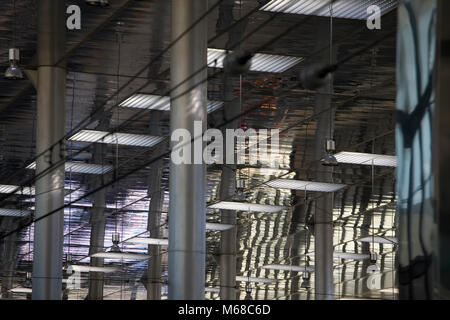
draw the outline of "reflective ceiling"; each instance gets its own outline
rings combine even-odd
[[[307,206],[304,191],[261,187],[263,183],[278,177],[313,181],[321,174],[314,153],[318,122],[314,112],[317,93],[301,86],[298,75],[306,67],[328,56],[330,18],[325,16],[307,16],[299,14],[273,13],[257,10],[263,0],[228,1],[232,12],[219,5],[207,16],[209,48],[225,49],[230,32],[245,34],[245,40],[240,44],[242,49],[253,50],[272,40],[274,35],[284,34],[260,53],[303,58],[300,62],[282,73],[250,72],[232,79],[234,97],[242,97],[242,110],[252,110],[239,119],[240,128],[280,129],[280,168],[238,165],[237,174],[248,181],[244,200],[254,203],[287,206],[279,213],[238,212],[238,276],[275,279],[273,283],[253,283],[253,299],[314,299],[314,280],[311,290],[301,289],[302,273],[264,269],[267,264],[314,266],[314,237],[311,218],[322,192],[307,192]],[[109,131],[120,125],[123,133],[169,136],[169,112],[121,107],[117,105],[137,92],[165,95],[169,88],[169,51],[158,57],[170,43],[170,1],[111,1],[109,8],[91,7],[79,0],[69,2],[80,5],[82,13],[82,30],[68,31],[68,61],[66,111],[66,131],[75,133],[83,129]],[[345,184],[345,188],[333,194],[334,249],[336,253],[378,253],[382,290],[367,290],[369,260],[334,259],[335,298],[395,299],[395,244],[358,242],[360,238],[372,235],[395,237],[396,219],[395,168],[358,165],[341,164],[333,169],[333,182]],[[341,66],[334,74],[334,93],[331,98],[337,152],[346,151],[394,155],[395,76],[395,35],[360,54]],[[110,247],[112,234],[118,232],[122,241],[138,235],[148,236],[147,222],[150,199],[148,193],[151,165],[144,166],[150,159],[162,153],[161,148],[101,144],[101,165],[115,168],[104,175],[106,180],[140,166],[145,167],[107,188],[105,248]],[[19,185],[33,177],[34,170],[26,169],[35,156],[36,94],[30,80],[10,81],[1,78],[0,83],[0,185]],[[339,60],[396,29],[396,9],[382,15],[382,30],[368,30],[365,20],[333,18],[334,59]],[[104,299],[146,299],[146,291],[141,278],[147,273],[147,260],[105,260],[105,265],[118,267],[118,271],[105,274]],[[65,208],[65,253],[70,253],[77,264],[89,263],[90,223],[93,197],[89,196]],[[35,69],[36,39],[36,1],[23,0],[16,3],[17,46],[22,52],[21,68]],[[12,287],[23,287],[26,273],[32,271],[33,228],[22,228],[14,242],[14,263],[7,263],[6,250],[2,249],[2,272],[12,271]],[[14,14],[11,0],[0,2],[0,59],[3,69],[7,67],[7,51],[12,44]],[[100,175],[66,172],[66,202],[71,202],[92,190]],[[207,232],[207,287],[219,287],[218,253],[220,244],[220,230]],[[68,154],[76,154],[69,160],[93,163],[95,148],[88,143],[69,140],[67,144]],[[224,78],[217,68],[209,68],[208,97],[209,101],[224,101]],[[207,177],[207,204],[218,201],[222,165],[209,165]],[[168,236],[167,228],[169,160],[166,156],[162,165],[161,188],[165,191],[161,220],[164,237]],[[34,210],[34,197],[17,194],[1,201],[1,208]],[[28,218],[0,217],[0,233],[5,233],[26,222]],[[84,299],[87,293],[89,273],[83,273],[82,288],[67,291],[69,299]],[[162,296],[167,296],[167,247],[162,246]],[[234,21],[249,14],[245,22],[223,34],[223,20],[232,13]],[[222,107],[208,115],[209,127],[218,126],[226,118]],[[147,245],[121,242],[122,251],[147,253]],[[220,222],[220,210],[207,209],[208,222]],[[21,293],[3,293],[2,298],[25,299],[28,295]],[[206,292],[205,299],[219,299],[218,292]],[[240,281],[240,299],[245,297],[245,282]],[[289,33],[283,34],[286,29],[304,20],[302,24]]]

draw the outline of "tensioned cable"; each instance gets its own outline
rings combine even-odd
[[[13,0],[13,12],[14,16],[13,29],[13,48],[16,48],[16,0]]]
[[[154,158],[148,162],[144,166],[140,166],[119,177],[120,180],[138,171],[148,165],[156,161],[169,154],[170,154],[170,150],[169,152],[165,153]],[[98,191],[114,182],[113,180],[93,190],[82,196],[74,201],[78,201]],[[256,107],[246,110],[245,112],[230,119],[224,123],[219,126],[220,127],[246,114],[257,108]],[[341,61],[346,62],[355,56],[364,51],[359,50],[358,51],[346,57],[339,62],[334,66],[338,67],[340,65]],[[45,218],[50,215],[56,213],[63,208],[58,208],[34,220],[37,221]],[[376,45],[387,37],[392,35],[394,33],[390,33],[385,36],[379,39],[371,44],[372,46]],[[290,27],[280,35],[273,37],[278,39],[282,36],[291,31],[295,28]],[[184,92],[179,95],[175,99],[183,95],[193,89],[191,88]],[[308,20],[308,17],[301,21],[302,23],[296,23],[296,26],[298,26]],[[271,45],[274,41],[273,39],[267,43]],[[364,48],[371,48],[369,45]],[[199,137],[194,137],[194,139],[201,138]],[[14,230],[10,232],[15,232],[18,230]],[[65,205],[66,206],[72,204],[72,203]],[[196,86],[200,84],[201,83],[197,83]],[[206,78],[202,83],[207,80]],[[263,46],[259,47],[262,48]]]

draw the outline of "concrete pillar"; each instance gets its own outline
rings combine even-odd
[[[36,150],[37,154],[46,153],[37,158],[36,173],[37,175],[59,161],[64,158],[64,141],[55,145],[51,150],[46,151],[51,146],[62,138],[65,133],[65,105],[66,73],[64,60],[56,65],[65,53],[66,26],[65,25],[66,9],[64,1],[38,0],[38,66],[37,111],[37,133]],[[33,300],[59,300],[62,296],[62,264],[64,212],[61,210],[35,223],[33,278]],[[64,162],[36,180],[36,204],[35,217],[38,218],[59,207],[64,204]]]
[[[205,166],[201,160],[201,164],[174,164],[171,160],[170,167],[170,198],[169,221],[169,299],[204,299],[205,275],[205,221],[206,217],[205,198]],[[200,121],[202,133],[206,128],[206,111],[207,89],[206,83],[207,73],[206,68],[194,76],[191,76],[207,64],[207,19],[203,19],[172,47],[171,56],[171,85],[173,89],[171,93],[171,131],[182,128],[190,132],[191,137],[196,137],[200,133],[194,131],[194,121]],[[175,39],[193,25],[196,20],[204,14],[207,8],[207,0],[172,0],[172,39]],[[192,161],[196,153],[193,143],[191,149]],[[172,148],[176,145],[178,141],[170,143]]]

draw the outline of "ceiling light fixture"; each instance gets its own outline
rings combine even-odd
[[[314,272],[314,268],[309,266],[304,267],[300,266],[286,265],[274,264],[270,264],[262,267],[262,269],[266,269],[283,271],[298,272]]]
[[[81,265],[70,265],[73,271],[78,272],[96,272],[109,273],[117,271],[119,269],[116,267],[109,267],[105,266],[101,267],[97,266]]]
[[[0,185],[0,193],[10,193],[20,187],[21,186],[11,185]],[[35,188],[33,187],[23,187],[23,189],[21,190],[16,191],[16,194],[25,195],[34,195],[35,193]]]
[[[359,261],[366,260],[370,258],[370,254],[363,254],[347,252],[333,252],[333,258],[335,259],[354,260]],[[310,252],[306,254],[309,256],[314,256],[314,252]]]
[[[28,288],[31,289],[32,287],[32,273],[30,272],[26,272],[26,278],[24,284],[23,283],[24,288]]]
[[[166,111],[170,111],[170,96],[162,96],[149,94],[139,93],[135,94],[121,103],[120,103],[119,107],[124,107],[144,109]],[[211,113],[223,106],[223,102],[219,101],[207,101],[207,112]]]
[[[264,184],[263,186],[279,189],[289,189],[309,191],[324,192],[335,192],[345,187],[347,185],[340,184],[336,184],[319,182],[307,181],[288,179],[275,179]]]
[[[140,237],[136,237],[128,240],[126,242],[136,243],[149,245],[153,245],[168,246],[168,239],[150,238]]]
[[[136,253],[116,252],[110,251],[108,252],[99,252],[91,255],[90,257],[96,258],[100,258],[124,260],[145,260],[149,258],[149,255],[145,254]]]
[[[233,228],[235,226],[231,224],[213,223],[206,222],[206,230],[217,231],[225,231]]]
[[[310,276],[310,272],[306,271],[303,274],[301,286],[300,287],[307,290],[311,289],[311,283]]]
[[[252,282],[257,283],[272,284],[277,282],[278,281],[274,279],[262,278],[250,277],[240,276],[236,276],[236,281],[241,282]]]
[[[88,5],[95,6],[100,6],[102,7],[109,6],[109,1],[107,0],[85,0],[85,1]]]
[[[6,70],[4,75],[5,79],[12,80],[18,80],[23,79],[23,75],[21,70],[19,66],[20,56],[20,50],[16,48],[10,48],[9,51],[9,61],[10,65],[9,66]]]
[[[375,252],[371,252],[373,253],[370,253],[370,264],[367,268],[367,273],[376,273],[380,271],[379,267],[377,265],[377,255]]]
[[[246,294],[244,300],[253,300],[252,295],[251,297],[252,289],[250,282],[247,282],[245,289]]]
[[[205,287],[205,292],[214,293],[220,293],[220,288],[214,287]]]
[[[113,167],[110,165],[92,164],[77,162],[65,162],[65,171],[68,172],[86,174],[104,174],[112,170]],[[29,165],[25,168],[28,169],[35,170],[36,168],[36,163],[34,162]]]
[[[339,163],[355,164],[364,165],[382,166],[397,167],[397,161],[396,156],[389,155],[385,155],[369,153],[347,152],[340,152],[335,155],[336,158]]]
[[[398,239],[394,237],[384,236],[383,237],[379,236],[369,236],[358,239],[357,241],[362,242],[363,242],[387,244],[396,244],[398,243]]]
[[[226,210],[247,211],[258,212],[271,213],[275,213],[281,211],[287,207],[273,205],[259,204],[241,202],[221,201],[207,207],[210,209],[221,209]]]
[[[288,56],[274,55],[257,53],[253,55],[250,61],[250,65],[249,70],[253,71],[275,73],[280,73],[284,72],[289,69],[303,60],[303,58],[299,57]],[[209,67],[218,68],[224,68],[224,59],[228,56],[230,56],[227,60],[228,65],[230,63],[230,57],[233,56],[231,51],[227,55],[227,51],[223,49],[218,49],[208,48],[207,57],[207,63]]]
[[[369,17],[369,15],[366,10],[371,5],[377,5],[380,9],[382,15],[386,14],[397,7],[398,1],[396,0],[347,0],[338,0],[333,3],[334,9],[334,17],[341,18],[365,20]],[[314,1],[304,0],[272,0],[262,7],[260,10],[265,11],[307,15],[330,16],[330,12],[324,7],[328,0],[318,0]],[[325,8],[320,9],[321,6]]]
[[[234,195],[233,196],[233,200],[240,201],[244,201],[245,199],[245,193],[244,193],[246,186],[246,179],[244,178],[238,178],[236,181],[236,190]]]
[[[334,157],[335,147],[335,141],[332,139],[327,139],[326,144],[326,153],[325,157],[321,160],[323,166],[338,166],[339,164],[335,156]]]
[[[110,144],[126,145],[131,146],[151,147],[163,140],[163,137],[152,136],[148,135],[133,134],[125,133],[111,133],[102,131],[92,130],[82,130],[77,133],[68,139],[73,141],[88,142],[92,142]]]
[[[16,287],[17,288],[13,288],[9,290],[10,292],[15,293],[29,294],[32,293],[32,288]]]
[[[10,48],[8,52],[9,62],[9,66],[6,70],[4,75],[5,79],[12,80],[18,80],[23,79],[23,74],[19,66],[20,56],[20,50],[16,48],[15,49],[16,43],[16,2],[17,1],[13,0],[13,10],[14,14],[13,29],[13,48]]]
[[[31,212],[27,210],[23,210],[6,208],[0,208],[0,216],[17,217],[25,217],[30,215],[31,213]]]
[[[117,233],[113,233],[112,238],[113,245],[112,246],[110,251],[108,252],[98,252],[91,255],[90,256],[90,257],[99,258],[116,259],[120,259],[127,260],[125,259],[134,260],[145,260],[149,258],[149,255],[145,254],[137,253],[122,252],[119,246],[120,242],[120,235]]]
[[[345,252],[334,252],[333,254],[333,258],[335,259],[339,259],[352,260],[361,261],[366,260],[370,258],[370,255],[368,254],[364,254]]]
[[[399,292],[398,288],[387,288],[379,290],[380,293],[387,293],[394,294],[398,294]]]

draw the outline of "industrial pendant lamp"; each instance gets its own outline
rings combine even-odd
[[[111,248],[110,252],[114,252],[119,253],[121,252],[121,250],[119,246],[120,240],[120,235],[118,233],[114,233],[112,236],[112,242],[113,244]]]
[[[102,7],[109,6],[109,1],[107,0],[85,0],[85,1],[88,5],[95,6],[100,6]]]
[[[310,273],[309,271],[305,271],[303,274],[301,286],[301,288],[308,290],[311,288]]]
[[[23,74],[18,64],[20,60],[20,53],[19,49],[15,48],[10,48],[9,51],[9,61],[10,65],[9,66],[6,70],[4,75],[5,79],[12,80],[18,80],[23,79]]]
[[[23,286],[25,288],[32,288],[32,274],[31,272],[27,272],[26,274],[26,278],[24,283]]]
[[[246,288],[245,286],[246,295],[244,299],[245,300],[253,300],[251,293],[252,293],[252,288],[249,281],[248,283],[247,281]]]
[[[235,194],[233,198],[237,201],[241,201],[245,200],[245,196],[244,192],[245,188],[245,179],[241,178],[238,178],[236,181],[236,190]]]
[[[5,79],[12,80],[24,79],[23,78],[23,74],[19,66],[20,56],[20,50],[16,48],[15,49],[16,35],[16,13],[15,0],[13,2],[14,13],[13,40],[13,48],[10,48],[8,53],[9,59],[9,66],[6,70],[4,75]]]
[[[327,166],[338,166],[339,163],[338,162],[334,155],[335,151],[335,141],[332,139],[327,139],[326,141],[326,145],[325,150],[326,148],[326,153],[325,157],[320,161],[322,161],[322,165]]]
[[[67,253],[65,258],[65,262],[64,264],[65,268],[68,268],[70,264],[71,264],[73,259],[72,260],[72,255],[69,253]]]

